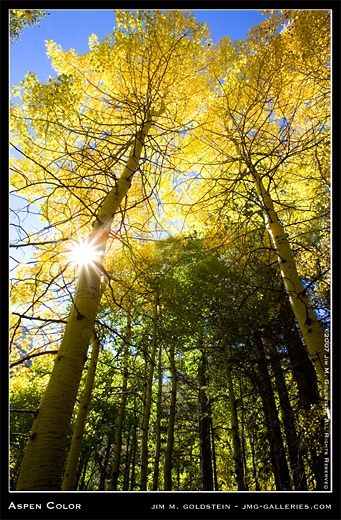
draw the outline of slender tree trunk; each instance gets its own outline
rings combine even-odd
[[[289,357],[292,373],[297,384],[300,406],[308,413],[312,406],[321,404],[316,373],[309,357],[308,353],[295,324],[289,304],[285,298],[281,306],[281,314],[285,326],[282,327],[286,348]],[[314,438],[315,445],[304,446],[308,456],[311,460],[311,464],[315,477],[316,483],[315,490],[324,490],[324,456],[323,451],[315,447],[324,446],[324,420],[322,417],[320,421],[319,434]]]
[[[253,431],[251,434],[249,431],[249,439],[251,454],[252,465],[253,477],[255,481],[255,487],[256,487],[255,491],[261,491],[258,480],[258,471],[256,465],[255,442],[254,444],[254,435]]]
[[[282,329],[287,352],[289,357],[290,363],[294,378],[297,384],[299,397],[301,405],[306,408],[318,403],[320,398],[316,373],[305,346],[298,331],[292,315],[288,301],[284,300],[281,306],[281,313],[283,320],[283,325]]]
[[[291,490],[291,482],[283,442],[282,434],[270,377],[268,372],[267,361],[264,352],[262,340],[258,333],[254,333],[255,342],[259,358],[258,367],[258,373],[259,377],[258,381],[260,394],[262,399],[266,426],[269,440],[271,457],[277,491]]]
[[[236,479],[238,491],[246,491],[244,480],[243,455],[239,431],[239,426],[238,415],[236,406],[236,402],[231,370],[227,350],[227,338],[223,326],[221,313],[218,309],[218,314],[219,326],[221,334],[221,346],[223,361],[227,382],[229,397],[229,405],[231,418],[233,449],[233,455]]]
[[[222,351],[223,357],[223,361],[227,380],[229,395],[229,400],[231,419],[232,432],[233,448],[233,456],[235,468],[236,479],[237,483],[238,491],[245,491],[244,477],[243,464],[243,457],[241,444],[240,440],[238,416],[236,407],[236,403],[231,372],[227,351],[225,346],[223,346]]]
[[[323,329],[317,318],[310,302],[309,302],[297,271],[292,251],[286,234],[281,223],[279,221],[269,192],[265,189],[260,175],[256,169],[252,164],[248,164],[252,176],[254,181],[257,193],[262,203],[267,229],[277,254],[280,269],[291,306],[305,341],[310,356],[323,388],[325,384],[324,356],[325,352],[324,345],[324,334]]]
[[[60,490],[68,431],[87,353],[101,296],[101,277],[103,273],[101,266],[113,218],[131,185],[132,179],[137,169],[144,143],[152,122],[146,121],[134,139],[128,160],[121,176],[114,187],[107,195],[97,214],[89,240],[98,251],[100,259],[97,265],[83,267],[80,272],[73,303],[61,344],[47,388],[40,404],[39,412],[34,422],[29,440],[25,451],[17,484],[17,490]],[[158,116],[165,109],[162,107]]]
[[[212,452],[213,468],[214,486],[214,490],[218,492],[218,487],[217,468],[216,458],[215,439],[215,433],[213,425],[212,412],[211,408],[210,406],[211,424],[211,428],[212,448]]]
[[[89,461],[90,455],[87,455],[84,462],[82,472],[81,481],[79,486],[79,490],[81,491],[84,490],[86,473]]]
[[[113,460],[111,480],[109,489],[113,491],[117,491],[119,469],[120,469],[122,439],[123,424],[126,406],[128,379],[128,367],[129,345],[131,341],[131,317],[129,309],[127,312],[127,320],[126,333],[124,342],[123,365],[123,378],[121,392],[121,399],[119,408],[115,434],[114,455]]]
[[[83,470],[85,462],[85,459],[82,457],[81,456],[79,462],[78,466],[77,473],[74,486],[74,490],[77,490],[79,485],[79,483]]]
[[[171,389],[170,404],[168,424],[167,435],[167,442],[165,454],[164,471],[164,491],[172,491],[172,461],[174,442],[174,427],[175,423],[176,403],[177,381],[176,371],[175,364],[175,352],[174,345],[175,344],[171,343],[169,355],[170,366],[171,372]]]
[[[207,379],[206,375],[207,367],[207,362],[205,350],[202,347],[201,352],[201,359],[199,365],[199,371],[198,375],[199,383],[199,430],[200,452],[201,484],[202,491],[209,491],[213,490],[212,460],[211,451],[210,426],[210,416],[209,403],[205,389],[207,385]]]
[[[112,444],[111,440],[111,436],[109,435],[106,449],[105,454],[104,463],[101,468],[101,472],[100,481],[99,485],[98,490],[101,491],[105,490],[105,484],[109,459]]]
[[[153,326],[152,341],[151,352],[149,362],[149,372],[147,377],[146,386],[145,397],[143,405],[143,412],[141,428],[142,432],[141,447],[141,458],[140,489],[142,491],[147,491],[148,463],[148,441],[149,423],[152,401],[152,387],[155,364],[156,347],[157,339],[157,326],[158,304],[158,297],[156,297],[154,305]]]
[[[153,492],[158,490],[159,468],[160,461],[161,443],[161,432],[160,428],[161,418],[161,410],[162,388],[162,348],[160,342],[158,361],[158,388],[157,405],[156,428],[155,454],[154,463],[153,483],[152,488]]]
[[[136,399],[136,395],[134,398],[134,410],[133,431],[132,440],[131,461],[131,470],[130,487],[129,491],[134,491],[135,485],[135,469],[136,465],[137,445],[137,426],[138,418],[137,420]]]
[[[293,326],[285,331],[286,346],[290,361],[294,377],[297,383],[300,405],[307,413],[315,405],[320,406],[320,399],[316,374],[313,367],[300,336],[296,328],[295,323]],[[324,456],[323,451],[313,445],[305,446],[309,458],[310,455],[312,468],[315,476],[316,483],[315,490],[324,490]],[[313,437],[317,447],[324,445],[324,421],[322,418],[318,437]]]
[[[86,379],[83,393],[81,397],[77,416],[74,427],[71,444],[66,467],[62,488],[63,491],[74,490],[79,458],[81,451],[85,424],[91,398],[96,370],[98,357],[100,349],[100,342],[97,336],[94,334],[92,345],[92,350],[90,362],[86,377]]]
[[[247,473],[248,475],[247,466],[247,461],[245,445],[245,417],[244,396],[242,380],[242,376],[240,373],[239,379],[240,399],[241,407],[240,405],[241,411],[241,439],[243,459],[243,464],[244,480],[245,490],[249,491],[248,490]]]
[[[305,491],[308,489],[304,465],[300,448],[300,444],[296,430],[295,419],[289,398],[281,364],[278,355],[277,349],[272,343],[270,339],[268,339],[265,344],[267,350],[271,359],[271,363],[276,382],[281,408],[284,428],[288,449],[291,471],[294,484],[296,491],[301,490]]]
[[[123,491],[128,491],[129,487],[129,472],[131,460],[131,457],[132,451],[130,447],[131,443],[131,433],[130,435],[131,429],[132,424],[130,420],[128,427],[126,449],[124,468]]]

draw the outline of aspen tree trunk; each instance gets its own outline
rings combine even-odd
[[[301,281],[298,275],[292,251],[286,234],[281,223],[279,221],[270,195],[264,186],[261,178],[258,172],[254,166],[249,164],[250,172],[253,178],[258,196],[262,202],[267,229],[277,254],[280,269],[291,306],[305,341],[310,356],[323,388],[325,384],[324,357],[324,332],[306,295]]]
[[[175,350],[172,342],[170,349],[169,357],[171,372],[171,394],[169,414],[167,433],[167,444],[165,453],[164,472],[164,491],[172,491],[172,461],[174,442],[174,427],[175,423],[176,403],[177,381],[176,371],[175,366]]]
[[[210,413],[211,419],[210,424],[211,428],[212,448],[212,454],[213,468],[214,486],[214,490],[218,492],[218,485],[217,468],[216,459],[215,438],[215,432],[213,424],[212,414],[212,410],[210,405]]]
[[[130,447],[131,443],[131,431],[132,423],[130,420],[128,427],[126,446],[126,452],[124,466],[123,486],[122,490],[124,491],[128,491],[129,487],[129,473],[131,458],[131,451],[132,451]]]
[[[306,351],[305,346],[302,342],[301,337],[294,322],[292,326],[284,328],[284,337],[293,375],[297,384],[300,406],[308,412],[312,406],[320,404],[320,398],[318,388],[316,373]],[[313,446],[306,446],[306,449],[311,458],[311,462],[316,482],[316,490],[324,490],[324,455],[323,450],[318,450]],[[323,446],[325,442],[324,435],[324,422],[321,418],[320,433],[314,440],[317,446]]]
[[[304,465],[300,448],[300,442],[297,435],[294,414],[291,406],[281,365],[276,347],[272,343],[270,339],[264,344],[271,358],[271,363],[275,379],[281,407],[284,428],[288,449],[292,477],[296,491],[299,490],[304,491],[308,490]]]
[[[141,428],[142,432],[141,449],[141,457],[140,490],[143,491],[147,491],[148,463],[148,442],[149,422],[151,410],[152,398],[152,387],[155,362],[157,335],[158,300],[156,296],[154,305],[153,324],[152,343],[149,364],[149,371],[146,383],[145,399],[143,405],[143,414]]]
[[[24,455],[16,490],[60,490],[62,470],[69,426],[89,345],[100,300],[102,269],[98,265],[83,267],[80,271],[73,303],[61,344],[47,388],[40,404],[39,412],[34,422]],[[98,212],[89,240],[103,256],[105,250],[113,218],[129,189],[138,166],[145,139],[153,122],[147,120],[135,138],[126,165],[114,188],[109,192]],[[160,115],[164,109],[163,105],[160,112],[154,115]]]
[[[223,357],[223,361],[227,380],[229,395],[229,399],[231,418],[232,433],[233,447],[233,456],[235,467],[235,471],[238,491],[245,491],[243,463],[243,456],[239,433],[239,425],[234,392],[232,377],[230,366],[226,349],[226,346],[223,345],[222,351]]]
[[[101,470],[100,481],[98,489],[100,491],[104,491],[105,489],[105,484],[110,454],[112,444],[111,440],[111,436],[109,435],[106,449],[105,454],[104,462],[102,466],[101,465]]]
[[[80,457],[78,466],[77,473],[75,481],[74,488],[76,490],[78,490],[79,482],[84,469],[85,459],[82,457]]]
[[[312,363],[305,346],[298,331],[291,312],[288,300],[283,300],[281,307],[281,313],[286,326],[282,327],[286,348],[289,358],[292,372],[297,384],[299,397],[301,405],[308,410],[311,405],[319,403],[320,398],[319,393],[317,376]]]
[[[240,372],[239,379],[239,386],[241,409],[241,439],[243,459],[243,469],[244,475],[245,477],[243,481],[244,481],[245,490],[248,491],[248,487],[247,476],[248,472],[247,467],[247,461],[245,445],[245,415],[244,396],[242,380],[242,376]]]
[[[162,350],[160,342],[158,361],[158,389],[157,406],[156,429],[155,453],[154,464],[153,482],[152,489],[153,491],[157,491],[158,487],[159,471],[160,456],[161,448],[161,433],[160,429],[161,417],[161,410],[162,388]]]
[[[77,473],[78,464],[82,446],[85,424],[92,393],[97,364],[100,348],[100,342],[97,336],[93,335],[92,350],[90,362],[86,377],[84,389],[80,401],[77,416],[74,427],[71,443],[62,488],[63,491],[74,490]]]
[[[123,424],[126,405],[128,380],[128,365],[129,345],[131,341],[131,317],[129,309],[127,315],[127,321],[125,338],[124,342],[123,365],[123,378],[121,392],[121,399],[119,408],[115,434],[114,455],[113,460],[111,480],[109,489],[113,491],[117,491],[119,469],[120,469],[121,454],[122,436]]]
[[[131,463],[132,467],[131,470],[130,487],[129,491],[134,491],[135,485],[135,468],[136,464],[137,444],[137,425],[138,421],[137,417],[136,400],[136,396],[134,396],[134,410],[133,429],[132,440],[131,459]]]
[[[87,455],[84,462],[82,472],[81,481],[79,487],[79,491],[80,491],[84,490],[85,484],[85,478],[88,465],[90,457],[90,455]]]
[[[209,491],[213,490],[212,459],[211,450],[210,427],[210,416],[209,403],[205,389],[207,384],[206,372],[207,370],[207,363],[206,354],[203,347],[199,364],[199,430],[200,452],[201,485],[202,491]]]
[[[292,489],[282,436],[272,385],[267,366],[267,362],[264,351],[262,340],[258,333],[254,333],[255,342],[259,357],[258,368],[258,383],[264,411],[266,427],[270,446],[271,459],[272,463],[277,491],[287,491]]]
[[[218,310],[218,318],[221,337],[222,354],[224,367],[226,375],[229,397],[229,403],[231,418],[233,449],[233,456],[235,468],[236,479],[238,491],[246,491],[244,480],[243,454],[239,432],[239,424],[234,390],[230,365],[227,352],[227,339],[223,328],[221,312]]]
[[[255,481],[255,487],[256,487],[255,491],[261,491],[258,480],[258,471],[256,466],[255,447],[254,436],[254,432],[249,433],[249,439],[251,454],[253,477]]]

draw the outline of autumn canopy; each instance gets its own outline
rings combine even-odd
[[[330,93],[330,13],[325,10],[264,10],[264,22],[251,29],[246,39],[232,44],[228,36],[213,45],[207,26],[197,22],[190,11],[115,11],[116,27],[102,42],[92,33],[87,55],[64,49],[51,40],[45,45],[56,75],[43,84],[31,71],[11,92],[11,191],[25,202],[26,213],[38,212],[42,224],[37,231],[13,208],[10,335],[11,363],[11,487],[20,491],[58,490],[129,491],[210,491],[329,490],[330,477],[324,466],[325,434],[329,432],[329,317]],[[20,250],[30,251],[28,262],[20,261]]]

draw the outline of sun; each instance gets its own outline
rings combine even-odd
[[[100,260],[100,255],[97,249],[85,241],[78,241],[74,246],[69,252],[69,256],[70,262],[80,267],[89,266],[93,265]]]

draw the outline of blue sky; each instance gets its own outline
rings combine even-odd
[[[45,82],[49,76],[55,74],[46,55],[45,40],[52,40],[61,45],[64,50],[72,48],[81,53],[88,53],[88,38],[94,32],[101,41],[107,34],[111,33],[115,23],[115,16],[113,10],[100,9],[90,10],[83,9],[77,10],[59,10],[49,9],[50,16],[42,20],[38,26],[25,28],[21,36],[21,40],[10,47],[10,85],[19,85],[21,81],[29,70],[37,74],[40,81]],[[207,22],[210,27],[212,39],[215,43],[224,36],[229,36],[232,40],[239,39],[244,39],[251,25],[256,25],[265,18],[256,10],[191,10],[197,20],[203,23]]]

